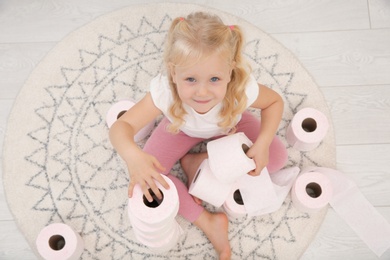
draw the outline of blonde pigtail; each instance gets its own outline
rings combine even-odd
[[[232,72],[231,80],[228,85],[226,96],[225,96],[223,109],[221,111],[220,116],[222,120],[218,125],[223,128],[227,131],[230,130],[230,133],[234,133],[236,123],[235,121],[238,115],[245,111],[247,107],[247,97],[245,93],[245,89],[249,76],[251,69],[249,65],[245,60],[242,54],[244,46],[244,39],[243,34],[240,28],[236,25],[231,25],[227,27],[231,30],[232,37],[233,55],[232,60],[234,64]]]

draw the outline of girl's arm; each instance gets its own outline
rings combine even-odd
[[[170,187],[160,174],[160,172],[165,170],[156,158],[142,151],[134,141],[134,137],[137,132],[162,113],[154,104],[150,94],[148,92],[145,97],[138,102],[115,122],[110,128],[109,133],[110,141],[115,149],[127,165],[130,177],[130,182],[128,192],[129,197],[131,198],[135,184],[139,184],[144,194],[148,201],[154,200],[148,191],[150,187],[157,197],[161,198],[161,194],[154,181],[154,179],[163,185],[163,187],[168,189]]]
[[[281,121],[284,107],[284,103],[283,100],[279,94],[271,89],[263,85],[259,84],[259,94],[257,98],[251,106],[251,107],[261,109],[261,126],[259,135],[255,143],[247,153],[249,157],[254,159],[256,163],[256,169],[249,174],[253,175],[259,175],[262,169],[268,164],[269,156],[269,147],[275,135]]]

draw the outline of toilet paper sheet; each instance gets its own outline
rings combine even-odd
[[[277,203],[277,195],[275,191],[274,185],[269,175],[267,168],[264,168],[258,176],[252,176],[248,174],[241,176],[238,180],[239,189],[243,200],[245,208],[248,214],[252,214],[268,207],[273,204]]]
[[[330,204],[335,211],[356,233],[377,256],[379,257],[385,252],[390,249],[390,224],[370,203],[359,190],[356,184],[344,174],[334,169],[319,167],[313,167],[304,170],[307,171],[314,171],[319,172],[327,176],[331,181],[333,189],[333,196],[330,201]]]
[[[292,167],[277,171],[271,174],[270,175],[265,168],[259,176],[245,176],[235,183],[232,190],[223,206],[229,217],[235,218],[239,218],[246,215],[253,216],[259,216],[277,211],[282,205],[290,191],[295,180],[300,171],[299,167]],[[240,190],[241,198],[244,204],[239,204],[234,199],[234,193],[238,190]]]
[[[274,212],[278,210],[282,205],[290,191],[300,171],[300,167],[292,167],[290,168],[286,168],[270,174],[271,182],[272,180],[274,188],[277,198],[275,202],[267,207],[259,210],[251,215],[257,216]]]

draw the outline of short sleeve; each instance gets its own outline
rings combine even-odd
[[[151,80],[150,87],[150,93],[153,101],[156,107],[161,110],[163,114],[167,115],[168,110],[171,103],[173,99],[169,85],[167,77],[160,74]]]
[[[254,76],[251,74],[249,77],[246,88],[247,103],[247,107],[251,106],[257,98],[259,94],[259,86]]]

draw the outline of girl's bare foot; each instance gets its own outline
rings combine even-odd
[[[180,161],[182,168],[188,179],[187,186],[188,187],[190,186],[197,172],[197,170],[205,158],[206,160],[208,156],[206,152],[202,153],[194,154],[186,154]],[[198,204],[200,205],[202,204],[202,200],[198,198],[193,196],[194,201]]]
[[[197,226],[203,231],[214,247],[218,254],[220,260],[227,260],[231,258],[231,251],[230,244],[228,238],[228,220],[227,216],[223,213],[211,213],[206,210],[205,209],[194,223]]]

